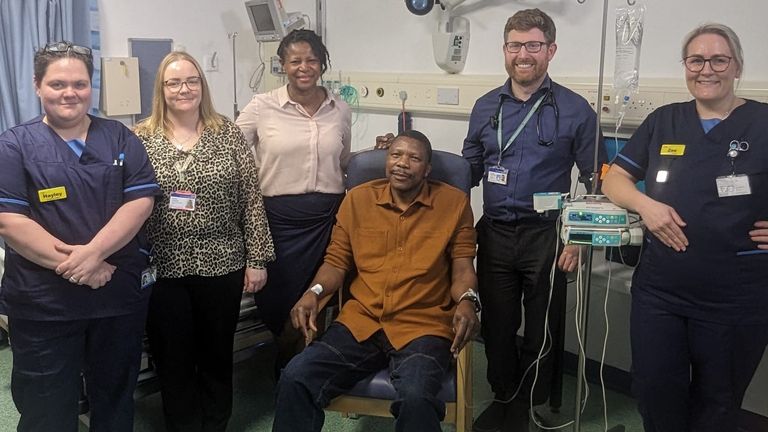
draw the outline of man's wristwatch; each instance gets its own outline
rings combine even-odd
[[[464,293],[460,297],[458,301],[459,302],[466,300],[471,301],[474,305],[476,314],[482,310],[482,306],[478,294],[474,290],[470,288]]]
[[[322,285],[318,283],[309,288],[308,290],[318,296],[318,297],[323,293],[324,289]]]

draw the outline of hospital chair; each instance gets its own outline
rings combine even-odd
[[[438,397],[446,403],[446,413],[444,422],[455,424],[457,432],[470,431],[472,422],[472,376],[471,353],[471,341],[460,353],[454,366],[445,376]],[[396,394],[390,382],[388,369],[385,368],[359,382],[349,392],[332,400],[326,410],[340,412],[345,416],[351,414],[390,417],[389,407]],[[432,169],[429,178],[447,183],[464,191],[468,194],[471,188],[470,164],[461,157],[451,153],[434,150],[432,157]],[[387,150],[368,150],[353,155],[348,165],[346,185],[348,189],[368,181],[385,177],[385,164]],[[339,304],[341,304],[344,290],[339,290]]]

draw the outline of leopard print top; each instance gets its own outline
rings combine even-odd
[[[161,197],[157,197],[152,214],[148,221],[148,235],[153,244],[158,277],[175,278],[191,275],[218,276],[244,268],[264,268],[266,262],[274,260],[275,254],[260,191],[257,168],[240,130],[227,118],[218,133],[208,127],[203,131],[197,144],[189,151],[178,151],[160,129],[149,135],[138,134],[145,146],[163,193]],[[169,208],[170,193],[176,191],[188,191],[196,194],[194,211],[174,210]]]

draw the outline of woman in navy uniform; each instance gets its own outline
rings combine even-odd
[[[92,50],[66,42],[50,43],[35,54],[34,81],[45,115],[6,130],[0,137],[0,234],[7,243],[6,267],[0,290],[0,313],[7,314],[13,347],[12,396],[21,415],[18,431],[77,431],[81,373],[84,373],[91,414],[91,431],[133,431],[133,394],[139,368],[145,317],[152,276],[149,266],[149,249],[142,229],[159,188],[144,148],[136,136],[120,123],[87,115],[91,102]]]
[[[684,40],[682,57],[687,85],[695,100],[660,107],[645,120],[615,161],[602,188],[613,202],[639,213],[647,226],[641,261],[633,277],[631,327],[633,383],[646,431],[684,432],[737,431],[736,415],[768,341],[768,239],[768,138],[765,133],[768,105],[735,96],[733,83],[743,72],[743,55],[739,39],[730,27],[709,23],[693,30]],[[646,180],[646,194],[639,192],[633,185],[637,180]]]

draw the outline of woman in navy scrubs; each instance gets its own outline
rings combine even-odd
[[[142,227],[150,212],[159,187],[141,141],[119,122],[89,116],[93,62],[90,49],[65,42],[48,44],[35,54],[34,81],[45,115],[6,130],[0,137],[0,233],[7,245],[5,271],[0,290],[0,313],[7,314],[13,347],[12,398],[21,415],[18,431],[77,431],[81,373],[85,375],[90,411],[90,430],[133,431],[133,393],[139,368],[145,317],[152,279],[146,242]]]
[[[768,342],[768,194],[768,137],[765,132],[768,105],[734,95],[734,82],[743,72],[743,55],[739,39],[730,27],[709,23],[693,30],[684,40],[682,57],[686,81],[694,100],[660,107],[643,122],[616,160],[604,181],[603,190],[613,202],[639,213],[645,223],[646,231],[641,261],[633,277],[631,327],[634,388],[646,431],[682,432],[737,431],[737,413]],[[639,192],[633,185],[637,180],[646,180],[646,194]]]

